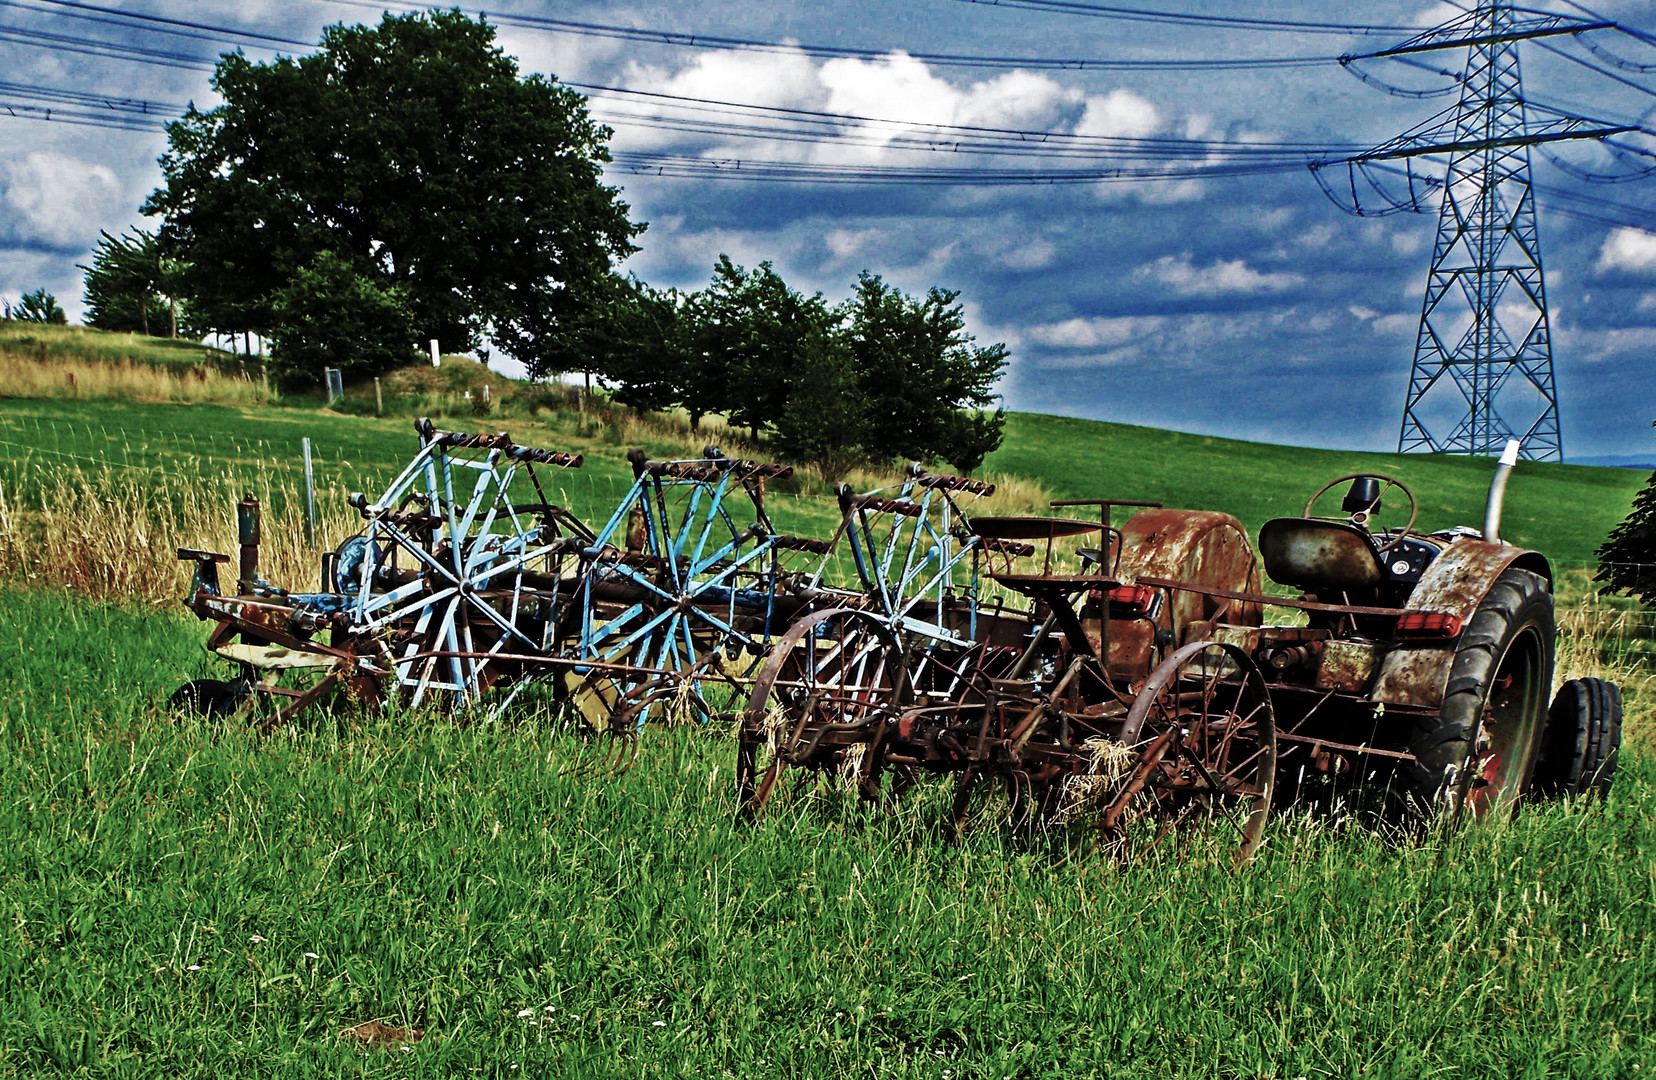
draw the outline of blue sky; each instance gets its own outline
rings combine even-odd
[[[656,286],[700,287],[721,252],[748,266],[769,259],[793,286],[841,299],[864,268],[916,293],[934,285],[958,290],[979,340],[1006,342],[1013,360],[1001,390],[1009,407],[1288,443],[1368,449],[1395,448],[1435,216],[1348,217],[1296,166],[1268,175],[1125,183],[1002,187],[822,186],[653,177],[614,168],[609,176],[649,228],[629,268]],[[1331,65],[1249,71],[968,69],[925,63],[909,53],[1128,58],[1331,56],[1402,39],[1177,27],[943,0],[850,0],[838,3],[541,3],[501,0],[500,11],[673,32],[875,50],[874,59],[819,59],[793,49],[766,53],[627,42],[502,26],[499,41],[524,67],[573,82],[918,123],[1099,135],[1338,145],[1380,143],[1453,101],[1396,99]],[[1656,401],[1656,234],[1564,216],[1545,193],[1538,198],[1567,455],[1648,454]],[[137,207],[156,184],[164,136],[10,118],[0,111],[0,297],[44,287],[79,314],[79,271],[99,233],[142,223]],[[212,104],[206,72],[74,55],[8,39],[57,32],[209,57],[230,44],[172,38],[73,19],[31,0],[0,6],[0,81],[172,103]],[[617,152],[669,151],[723,160],[1039,169],[1079,163],[907,150],[889,143],[897,125],[867,125],[843,145],[804,144],[669,131],[639,123],[663,110],[645,100],[601,99],[593,110],[614,125]],[[109,5],[313,42],[327,23],[377,19],[375,6],[334,0],[99,0]],[[1426,27],[1458,13],[1447,3],[1143,0],[1142,7],[1296,20]],[[1526,95],[1598,116],[1635,120],[1656,106],[1655,97],[1528,45],[1523,55]],[[1641,207],[1656,205],[1656,179],[1616,185],[1585,184],[1537,156],[1536,181]],[[1630,167],[1584,144],[1557,151],[1567,166],[1625,172]],[[1603,2],[1602,14],[1656,33],[1652,4]],[[1656,49],[1622,36],[1605,42],[1624,61],[1656,64]],[[1399,85],[1442,86],[1444,79],[1415,69],[1373,69]],[[1656,87],[1656,75],[1620,70],[1624,78]],[[1458,70],[1462,56],[1440,53],[1435,60]],[[1564,38],[1572,55],[1604,63]]]

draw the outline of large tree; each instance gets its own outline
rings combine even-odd
[[[377,27],[337,26],[325,29],[318,53],[258,64],[237,53],[222,57],[211,82],[224,104],[203,113],[193,107],[169,128],[169,150],[161,160],[166,185],[154,192],[143,210],[163,216],[162,242],[188,266],[188,287],[206,322],[225,329],[280,334],[278,314],[302,270],[316,271],[323,251],[335,255],[327,274],[346,266],[374,293],[406,305],[418,338],[436,337],[451,351],[475,347],[483,332],[536,370],[548,370],[566,351],[567,324],[641,233],[615,189],[600,183],[610,130],[590,121],[583,96],[549,78],[520,75],[515,62],[495,46],[493,28],[450,11],[385,17]]]
[[[712,282],[690,301],[692,366],[688,372],[688,407],[694,415],[715,411],[724,413],[731,424],[757,431],[781,418],[793,388],[794,378],[828,347],[837,332],[838,316],[818,294],[807,296],[789,287],[767,261],[748,272],[723,254],[716,263]]]
[[[877,457],[903,456],[921,460],[940,459],[967,473],[976,469],[1001,440],[1005,414],[995,404],[994,385],[1008,362],[1005,345],[976,346],[966,327],[957,292],[933,288],[919,301],[866,272],[860,276],[855,294],[843,307],[855,376],[865,402],[867,425],[863,443]]]

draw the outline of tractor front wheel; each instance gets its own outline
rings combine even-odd
[[[1585,793],[1608,794],[1616,767],[1621,740],[1622,700],[1617,685],[1594,677],[1567,681],[1560,689],[1549,712],[1533,783],[1534,792],[1541,797],[1560,797]]]
[[[1407,812],[1418,818],[1444,808],[1482,818],[1498,805],[1511,805],[1528,790],[1544,724],[1554,663],[1555,632],[1553,598],[1547,580],[1529,571],[1511,568],[1501,573],[1480,603],[1457,643],[1442,703],[1436,715],[1424,716],[1410,734],[1408,749],[1417,760],[1401,767],[1396,783]]]

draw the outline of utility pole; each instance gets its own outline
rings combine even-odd
[[[1332,185],[1324,172],[1337,164],[1347,168],[1350,211],[1362,215],[1359,177],[1378,193],[1374,172],[1402,173],[1410,180],[1410,206],[1392,202],[1391,210],[1414,210],[1415,158],[1447,158],[1444,179],[1423,182],[1441,190],[1437,232],[1422,304],[1413,363],[1398,442],[1398,450],[1497,455],[1512,437],[1522,440],[1524,458],[1562,461],[1563,451],[1542,258],[1531,177],[1530,146],[1565,140],[1604,139],[1633,129],[1622,125],[1575,116],[1525,102],[1517,44],[1523,40],[1609,28],[1613,24],[1517,9],[1504,0],[1479,0],[1475,9],[1389,49],[1340,59],[1343,64],[1465,48],[1458,103],[1385,144],[1345,159],[1312,165],[1326,193],[1345,206],[1347,184]]]

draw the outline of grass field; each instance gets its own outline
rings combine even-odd
[[[1275,819],[1260,860],[1236,873],[1219,851],[1118,866],[1071,859],[1077,834],[1014,835],[985,826],[950,846],[940,836],[949,790],[927,787],[890,814],[866,815],[845,792],[818,790],[753,828],[734,825],[729,733],[678,729],[649,732],[643,761],[619,781],[566,775],[589,748],[532,711],[495,725],[464,726],[426,715],[329,715],[266,739],[173,713],[163,703],[182,680],[224,673],[202,650],[203,628],[170,600],[179,583],[126,576],[126,603],[86,602],[45,574],[21,588],[17,562],[0,585],[0,827],[12,841],[0,848],[0,1076],[316,1076],[1281,1077],[1641,1076],[1656,1068],[1656,789],[1650,752],[1650,630],[1643,612],[1589,597],[1579,569],[1566,578],[1564,665],[1621,679],[1636,718],[1621,776],[1608,802],[1525,807],[1515,820],[1410,840],[1331,820]],[[287,529],[295,527],[299,438],[312,438],[323,497],[377,487],[414,448],[409,423],[306,410],[10,399],[0,406],[0,518],[45,514],[73,488],[74,513],[107,547],[59,526],[26,536],[42,566],[69,550],[92,562],[135,535],[170,560],[169,515],[223,531],[188,541],[227,546],[233,494],[253,486]],[[988,467],[1033,478],[1020,496],[1150,498],[1233,511],[1249,525],[1292,512],[1327,478],[1360,468],[1397,473],[1421,495],[1425,527],[1479,522],[1488,464],[1297,450],[1044,417],[1013,416],[1008,444]],[[1509,488],[1507,534],[1569,565],[1584,564],[1644,479],[1637,472],[1522,465]],[[588,453],[560,496],[589,519],[608,511],[630,478],[621,455],[636,440],[653,454],[683,453],[684,432],[562,413],[498,422],[454,417],[455,428],[508,427],[520,441]],[[790,529],[819,535],[836,517],[819,481],[803,480],[774,501]],[[420,1041],[375,1046],[349,1033],[367,1021],[426,1033]]]
[[[1217,854],[1133,865],[1066,864],[1067,836],[1016,838],[985,827],[952,848],[939,839],[945,791],[929,790],[892,815],[868,818],[846,796],[827,791],[750,830],[731,823],[729,740],[714,732],[654,732],[646,761],[618,782],[560,776],[583,746],[533,721],[466,728],[418,717],[327,720],[265,740],[171,715],[156,705],[178,680],[204,670],[197,628],[168,613],[85,605],[48,592],[0,594],[0,826],[13,841],[0,848],[0,1069],[15,1075],[453,1075],[914,1077],[1205,1076],[1636,1076],[1655,1067],[1656,802],[1647,765],[1636,761],[1607,805],[1530,807],[1515,821],[1409,843],[1325,823],[1278,821],[1261,860],[1238,874]],[[371,1019],[427,1034],[405,1050],[365,1046],[342,1031]]]

